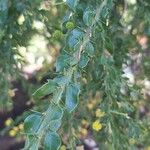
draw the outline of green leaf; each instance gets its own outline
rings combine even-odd
[[[69,60],[69,55],[67,54],[62,54],[57,58],[56,63],[56,70],[57,72],[61,71],[65,68],[69,66],[68,62]]]
[[[63,86],[67,84],[68,82],[69,84],[70,78],[67,76],[61,76],[63,75],[57,77],[53,80],[60,86]]]
[[[109,12],[108,8],[106,7],[105,6],[102,10],[101,15],[104,19],[105,18],[108,16]]]
[[[85,48],[86,53],[87,52],[89,56],[93,56],[94,54],[94,47],[92,43],[91,42],[87,43],[87,44]]]
[[[80,30],[76,28],[77,29],[75,29],[71,31],[69,36],[68,39],[68,44],[69,48],[75,50],[73,49],[78,49],[79,46],[78,46],[83,37],[84,34],[85,33]]]
[[[80,88],[79,90],[79,85],[75,84],[69,84],[66,89],[66,95],[65,106],[67,110],[67,111],[72,112],[76,107],[78,103],[78,99]]]
[[[58,120],[53,120],[51,121],[49,127],[50,125],[50,130],[55,132],[60,128],[61,124],[61,119],[56,119]]]
[[[9,5],[8,0],[2,1],[4,0],[0,0],[0,11],[4,11],[8,9],[8,3]]]
[[[25,146],[23,150],[38,150],[39,146],[39,142],[38,138],[32,135],[28,135],[26,139]]]
[[[62,95],[64,91],[62,87],[59,87],[59,89],[58,87],[54,93],[53,98],[53,102],[57,104],[57,102],[58,104],[61,99]]]
[[[79,40],[72,35],[73,36],[70,36],[68,40],[68,44],[70,49],[74,49],[77,44],[78,46]]]
[[[38,129],[40,126],[42,120],[42,116],[35,114],[33,114],[29,116],[25,119],[24,124],[24,131],[29,134],[35,134]]]
[[[48,82],[41,87],[36,91],[33,93],[33,96],[36,98],[40,98],[49,94],[53,93],[55,91],[56,87],[56,83],[52,80],[48,80]]]
[[[94,18],[94,15],[92,11],[86,10],[83,15],[83,20],[86,26],[91,26]]]
[[[81,58],[79,63],[79,67],[82,68],[86,67],[89,61],[89,58],[88,57],[85,53],[81,55]]]
[[[72,30],[71,34],[77,39],[82,39],[82,38],[84,34],[84,32],[77,28],[73,29],[75,30]]]
[[[51,104],[48,110],[47,111],[48,116],[47,114],[48,118],[49,121],[60,119],[61,119],[63,115],[63,111],[61,107],[55,104]]]
[[[104,55],[102,55],[100,59],[100,63],[103,65],[107,65],[107,61],[108,63],[106,56]]]
[[[78,0],[66,0],[66,4],[70,7],[70,10],[71,8],[74,12],[78,3]]]
[[[51,104],[47,111],[45,113],[47,114],[44,119],[44,122],[42,122],[42,127],[40,127],[44,129],[43,130],[46,128],[50,128],[50,130],[52,125],[52,130],[54,130],[54,128],[52,124],[51,126],[51,122],[53,125],[55,120],[57,123],[57,120],[61,120],[61,119],[63,115],[63,110],[59,106],[55,104]],[[57,125],[55,130],[57,130],[59,125]]]
[[[8,14],[9,3],[8,0],[2,1],[4,0],[0,0],[0,26],[2,26],[2,28],[5,24],[7,20]]]
[[[44,150],[58,150],[61,144],[61,142],[60,138],[58,134],[54,132],[48,131],[45,136],[43,143],[44,147]]]

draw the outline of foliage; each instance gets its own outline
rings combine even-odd
[[[138,39],[144,34],[146,37],[150,37],[149,30],[150,21],[148,15],[149,15],[150,5],[148,0],[143,1],[139,0],[83,0],[67,0],[64,2],[55,1],[56,4],[51,3],[53,7],[58,7],[63,8],[63,11],[60,8],[60,14],[58,18],[48,15],[52,10],[41,9],[42,0],[38,0],[34,3],[28,0],[24,2],[18,0],[11,2],[0,0],[0,32],[0,61],[0,65],[3,66],[0,70],[0,84],[5,86],[1,95],[1,102],[5,102],[10,81],[10,77],[16,77],[11,75],[21,70],[18,66],[18,62],[23,63],[23,58],[19,53],[17,46],[26,46],[31,35],[38,31],[32,28],[32,24],[36,18],[45,24],[46,32],[43,33],[51,45],[55,45],[58,41],[64,45],[60,52],[55,64],[56,72],[49,77],[48,81],[33,93],[33,97],[37,106],[34,106],[35,111],[27,117],[24,122],[24,131],[26,135],[26,141],[24,150],[36,150],[40,149],[49,150],[56,150],[60,149],[61,143],[61,137],[68,136],[68,141],[67,145],[62,137],[62,141],[66,144],[68,149],[74,150],[76,145],[80,144],[79,138],[86,137],[88,133],[87,129],[91,130],[95,140],[99,143],[99,147],[103,149],[112,149],[116,150],[125,149],[136,149],[138,144],[149,144],[149,128],[148,119],[140,120],[138,112],[140,93],[137,89],[139,83],[131,84],[125,76],[123,66],[127,66],[131,64],[131,58],[133,53],[141,53],[143,61],[141,75],[136,78],[140,81],[142,77],[149,79],[149,60],[145,53],[145,49]],[[59,21],[64,10],[67,12],[61,24],[61,31]],[[19,15],[19,19],[22,15],[25,19],[23,24],[17,20]],[[53,36],[47,37],[47,33],[53,33]],[[81,120],[82,127],[77,129]],[[45,98],[46,102],[40,100]],[[15,56],[20,56],[18,60]],[[79,130],[79,137],[77,131],[77,130]],[[146,45],[148,50],[149,45]],[[40,105],[37,104],[40,101]]]
[[[36,92],[36,95],[41,95],[41,91],[43,91],[42,96],[52,93],[53,97],[51,100],[50,105],[47,111],[45,111],[41,118],[42,121],[38,121],[38,126],[32,134],[35,137],[33,142],[29,134],[27,138],[30,144],[26,144],[25,149],[38,149],[38,147],[45,147],[45,142],[41,143],[43,138],[49,138],[43,133],[49,130],[49,132],[53,131],[51,124],[54,120],[48,119],[53,110],[52,106],[56,105],[62,109],[65,115],[68,113],[72,113],[78,104],[78,96],[81,88],[82,90],[82,95],[80,95],[80,100],[86,94],[90,92],[94,94],[97,91],[102,91],[102,101],[99,107],[106,113],[106,117],[103,121],[105,128],[106,139],[112,148],[113,149],[128,149],[128,138],[137,138],[140,130],[133,115],[130,115],[134,112],[134,108],[132,105],[132,97],[130,96],[132,91],[128,87],[125,80],[122,76],[122,71],[121,66],[125,61],[126,53],[127,53],[126,49],[121,49],[119,42],[124,42],[117,34],[115,27],[117,20],[111,15],[114,9],[115,2],[110,0],[98,1],[94,3],[74,0],[76,1],[67,0],[66,3],[69,6],[70,12],[66,21],[70,22],[66,24],[67,28],[71,21],[76,27],[76,28],[68,30],[65,36],[66,38],[65,45],[60,54],[56,62],[56,70],[59,75],[49,83],[49,81]],[[79,84],[83,76],[85,76],[86,84]],[[55,140],[57,146],[55,149],[60,148],[60,141]],[[118,89],[123,89],[124,93],[127,88],[129,97]],[[28,122],[27,121],[30,116],[25,120],[25,127]],[[55,85],[49,84],[53,81]],[[120,51],[118,54],[118,48],[120,47]],[[35,128],[34,125],[29,128]],[[49,92],[47,90],[50,85]],[[56,109],[55,113],[58,113]],[[61,117],[57,119],[61,120]]]
[[[4,109],[8,108],[10,104],[10,100],[11,98],[8,93],[8,90],[12,88],[10,83],[12,80],[19,79],[23,80],[21,76],[18,75],[22,73],[22,69],[23,65],[27,63],[23,55],[20,51],[20,47],[27,47],[29,44],[29,42],[34,34],[39,33],[37,34],[42,34],[46,37],[45,38],[49,39],[49,34],[48,36],[47,32],[51,35],[53,31],[56,28],[59,28],[59,25],[55,26],[55,28],[53,28],[53,24],[50,24],[52,21],[55,25],[55,19],[61,17],[61,12],[62,14],[63,10],[59,12],[60,14],[58,14],[54,16],[49,16],[50,13],[54,15],[54,10],[56,6],[55,7],[53,3],[51,4],[48,3],[47,6],[44,1],[40,0],[36,0],[35,4],[29,0],[24,1],[16,0],[12,1],[6,0],[7,1],[0,0],[0,87],[2,87],[0,91],[1,98],[0,99],[0,107]],[[40,31],[36,29],[37,28],[33,26],[36,21],[43,22],[43,24],[47,27],[43,29],[45,30],[44,31]],[[53,9],[49,8],[53,7]]]

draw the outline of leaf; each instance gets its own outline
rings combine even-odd
[[[55,92],[54,91],[53,100],[52,101],[57,104],[58,104],[61,99],[62,95],[64,91],[62,87],[58,87],[60,88],[57,88]]]
[[[2,28],[5,24],[7,20],[8,14],[9,3],[8,0],[2,1],[4,0],[0,0],[0,26],[2,26]]]
[[[48,110],[47,111],[48,116],[47,114],[48,118],[49,121],[60,119],[61,119],[63,114],[63,111],[61,107],[55,104],[51,104]]]
[[[39,146],[39,142],[38,138],[32,135],[28,135],[26,139],[25,146],[23,150],[38,150]]]
[[[91,26],[93,21],[94,15],[92,11],[88,10],[86,10],[83,15],[83,20],[86,26]]]
[[[73,29],[75,30],[72,30],[71,34],[77,39],[82,39],[82,38],[84,34],[84,32],[77,28]]]
[[[108,8],[106,7],[105,6],[102,10],[101,15],[104,19],[105,18],[108,16],[109,12]]]
[[[8,0],[2,1],[4,0],[0,0],[0,11],[4,11],[8,9]]]
[[[61,75],[57,77],[53,80],[59,85],[59,86],[54,93],[53,98],[54,103],[58,103],[61,99],[62,95],[64,91],[64,86],[70,82],[70,78],[67,76],[63,76]]]
[[[60,128],[61,124],[61,119],[56,119],[58,120],[53,120],[51,121],[49,127],[50,125],[50,130],[55,132]]]
[[[75,11],[78,1],[79,0],[66,0],[66,3],[70,8],[71,9],[74,11]]]
[[[33,114],[29,116],[25,119],[24,124],[24,131],[27,133],[31,134],[35,134],[38,129],[40,126],[42,120],[42,116],[35,114]]]
[[[103,65],[106,65],[107,63],[108,62],[106,57],[104,56],[106,55],[102,55],[100,59],[100,63]]]
[[[91,42],[87,43],[87,44],[85,48],[86,53],[87,52],[89,56],[93,56],[94,54],[94,47],[92,43]]]
[[[69,55],[67,54],[62,54],[57,58],[56,63],[56,70],[57,72],[61,71],[65,68],[69,66],[68,62],[69,60]]]
[[[60,138],[58,134],[54,132],[48,131],[45,136],[43,143],[44,147],[44,150],[58,150],[61,144],[61,142]]]
[[[45,116],[44,121],[42,124],[42,125],[41,129],[42,127],[44,131],[45,128],[50,128],[50,130],[52,125],[52,130],[53,130],[57,130],[60,125],[56,126],[56,129],[54,129],[53,123],[54,125],[55,122],[54,121],[58,122],[57,121],[57,120],[61,120],[61,119],[63,115],[63,110],[59,106],[55,104],[51,104],[47,111],[46,112],[47,115]]]
[[[80,88],[79,90],[79,85],[75,84],[69,84],[66,89],[66,95],[65,106],[67,110],[67,111],[72,112],[76,107],[78,103],[78,99]]]
[[[79,67],[82,68],[86,67],[89,61],[89,58],[88,57],[85,53],[81,55],[81,58],[79,63]]]
[[[68,38],[68,44],[69,48],[75,50],[73,49],[78,49],[79,48],[79,44],[82,38],[83,38],[84,32],[83,32],[80,30],[76,28],[77,29],[72,30]]]
[[[26,5],[22,2],[17,2],[16,5],[16,10],[20,12],[23,12],[25,9]]]
[[[67,84],[68,82],[69,84],[70,78],[67,76],[61,76],[63,75],[57,77],[53,80],[60,86],[63,86]]]
[[[70,36],[68,40],[68,44],[70,49],[74,49],[75,47],[79,42],[79,40],[72,35],[73,36]]]
[[[40,98],[49,94],[53,93],[54,92],[56,87],[56,83],[52,80],[48,80],[48,82],[41,87],[36,91],[33,93],[33,96],[36,98]]]

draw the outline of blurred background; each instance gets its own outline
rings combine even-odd
[[[11,0],[0,0],[0,150],[19,150],[23,148],[25,137],[23,130],[23,121],[28,115],[34,111],[43,111],[49,101],[48,97],[38,100],[32,98],[32,93],[49,79],[53,79],[56,75],[55,70],[55,61],[63,44],[64,38],[63,36],[54,36],[55,31],[63,30],[64,35],[66,31],[64,26],[65,20],[64,16],[67,14],[65,2],[61,0]],[[116,3],[113,13],[120,19],[114,19],[115,24],[112,28],[115,35],[114,41],[119,45],[115,57],[121,60],[122,49],[126,51],[126,63],[122,67],[124,74],[128,79],[129,84],[135,88],[135,92],[132,94],[135,100],[136,114],[139,119],[146,127],[145,133],[138,142],[131,139],[131,145],[136,143],[135,149],[139,149],[150,150],[150,37],[150,0],[118,0]],[[76,134],[80,140],[78,149],[82,150],[83,146],[90,150],[95,150],[91,147],[96,147],[97,143],[94,142],[98,135],[93,135],[90,127],[94,117],[95,112],[97,111],[96,106],[100,101],[101,97],[98,93],[95,97],[89,95],[86,106],[82,101],[78,109],[79,111],[84,110],[84,113],[77,114],[78,122],[75,130]],[[62,133],[63,137],[63,141],[62,150],[65,150],[65,145],[67,145],[68,137],[65,133],[66,127],[64,124]]]

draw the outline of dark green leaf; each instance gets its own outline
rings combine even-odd
[[[79,0],[66,0],[66,3],[70,8],[71,9],[74,11],[76,8],[78,1]]]
[[[78,99],[80,88],[79,90],[79,85],[75,84],[71,84],[67,86],[66,91],[66,99],[65,104],[67,111],[72,112],[76,107],[78,103]]]
[[[44,150],[58,150],[61,144],[61,142],[60,138],[58,134],[54,132],[48,131],[45,136],[43,143],[44,147]]]
[[[58,87],[54,93],[53,98],[53,102],[55,103],[59,103],[59,102],[61,99],[62,95],[64,91],[62,87],[59,87],[59,89]]]
[[[107,7],[104,7],[101,13],[101,15],[104,19],[105,18],[108,16],[109,12]]]
[[[34,92],[33,96],[36,98],[40,98],[49,94],[53,93],[55,91],[56,87],[56,83],[52,80],[48,80],[48,82],[41,87],[36,91]]]
[[[35,114],[33,114],[29,116],[25,119],[24,124],[24,131],[27,133],[31,134],[35,134],[38,129],[40,126],[42,120],[42,116]]]
[[[83,37],[84,33],[80,30],[76,28],[77,29],[72,30],[68,38],[68,44],[69,48],[75,50],[73,49],[78,49],[79,45],[80,42]]]
[[[54,80],[59,86],[63,86],[67,84],[68,82],[69,84],[70,78],[66,76],[59,76],[54,79]]]
[[[48,110],[47,111],[48,116],[47,114],[48,118],[46,118],[50,121],[54,120],[61,119],[63,114],[63,110],[62,110],[60,106],[59,108],[59,106],[55,104],[51,104]]]
[[[26,141],[25,145],[24,150],[38,150],[39,146],[39,143],[38,138],[33,135],[28,135],[26,139]]]
[[[56,131],[60,128],[61,124],[61,119],[56,119],[58,120],[54,120],[50,121],[50,122],[49,126],[51,131]]]
[[[79,64],[79,67],[82,68],[86,67],[89,61],[89,59],[87,55],[86,54],[82,54],[81,57]]]
[[[75,37],[74,38],[78,39],[82,39],[82,38],[84,34],[84,32],[77,28],[73,29],[75,30],[72,30],[71,34]]]
[[[83,15],[83,20],[85,24],[85,25],[90,26],[91,26],[94,18],[93,12],[88,10],[86,10]]]
[[[89,42],[89,44],[88,42],[85,48],[86,53],[87,52],[89,56],[93,56],[94,54],[94,48],[93,44]]]
[[[42,127],[40,127],[44,129],[45,128],[50,128],[51,127],[50,123],[51,125],[51,121],[52,123],[53,124],[56,122],[52,122],[55,121],[57,122],[57,120],[61,120],[61,119],[63,115],[63,111],[59,106],[55,104],[51,104],[47,111],[46,112],[47,115],[45,116],[44,121],[42,124]],[[58,123],[58,127],[57,125],[55,130],[57,130],[59,125]],[[54,129],[53,125],[52,126],[52,130],[54,130]]]
[[[73,36],[70,36],[68,40],[68,44],[70,49],[74,49],[75,47],[79,42],[79,40],[72,35]]]
[[[65,54],[62,54],[57,58],[56,63],[56,69],[57,73],[59,71],[61,71],[65,68],[69,66],[68,62],[69,60],[69,55]]]

